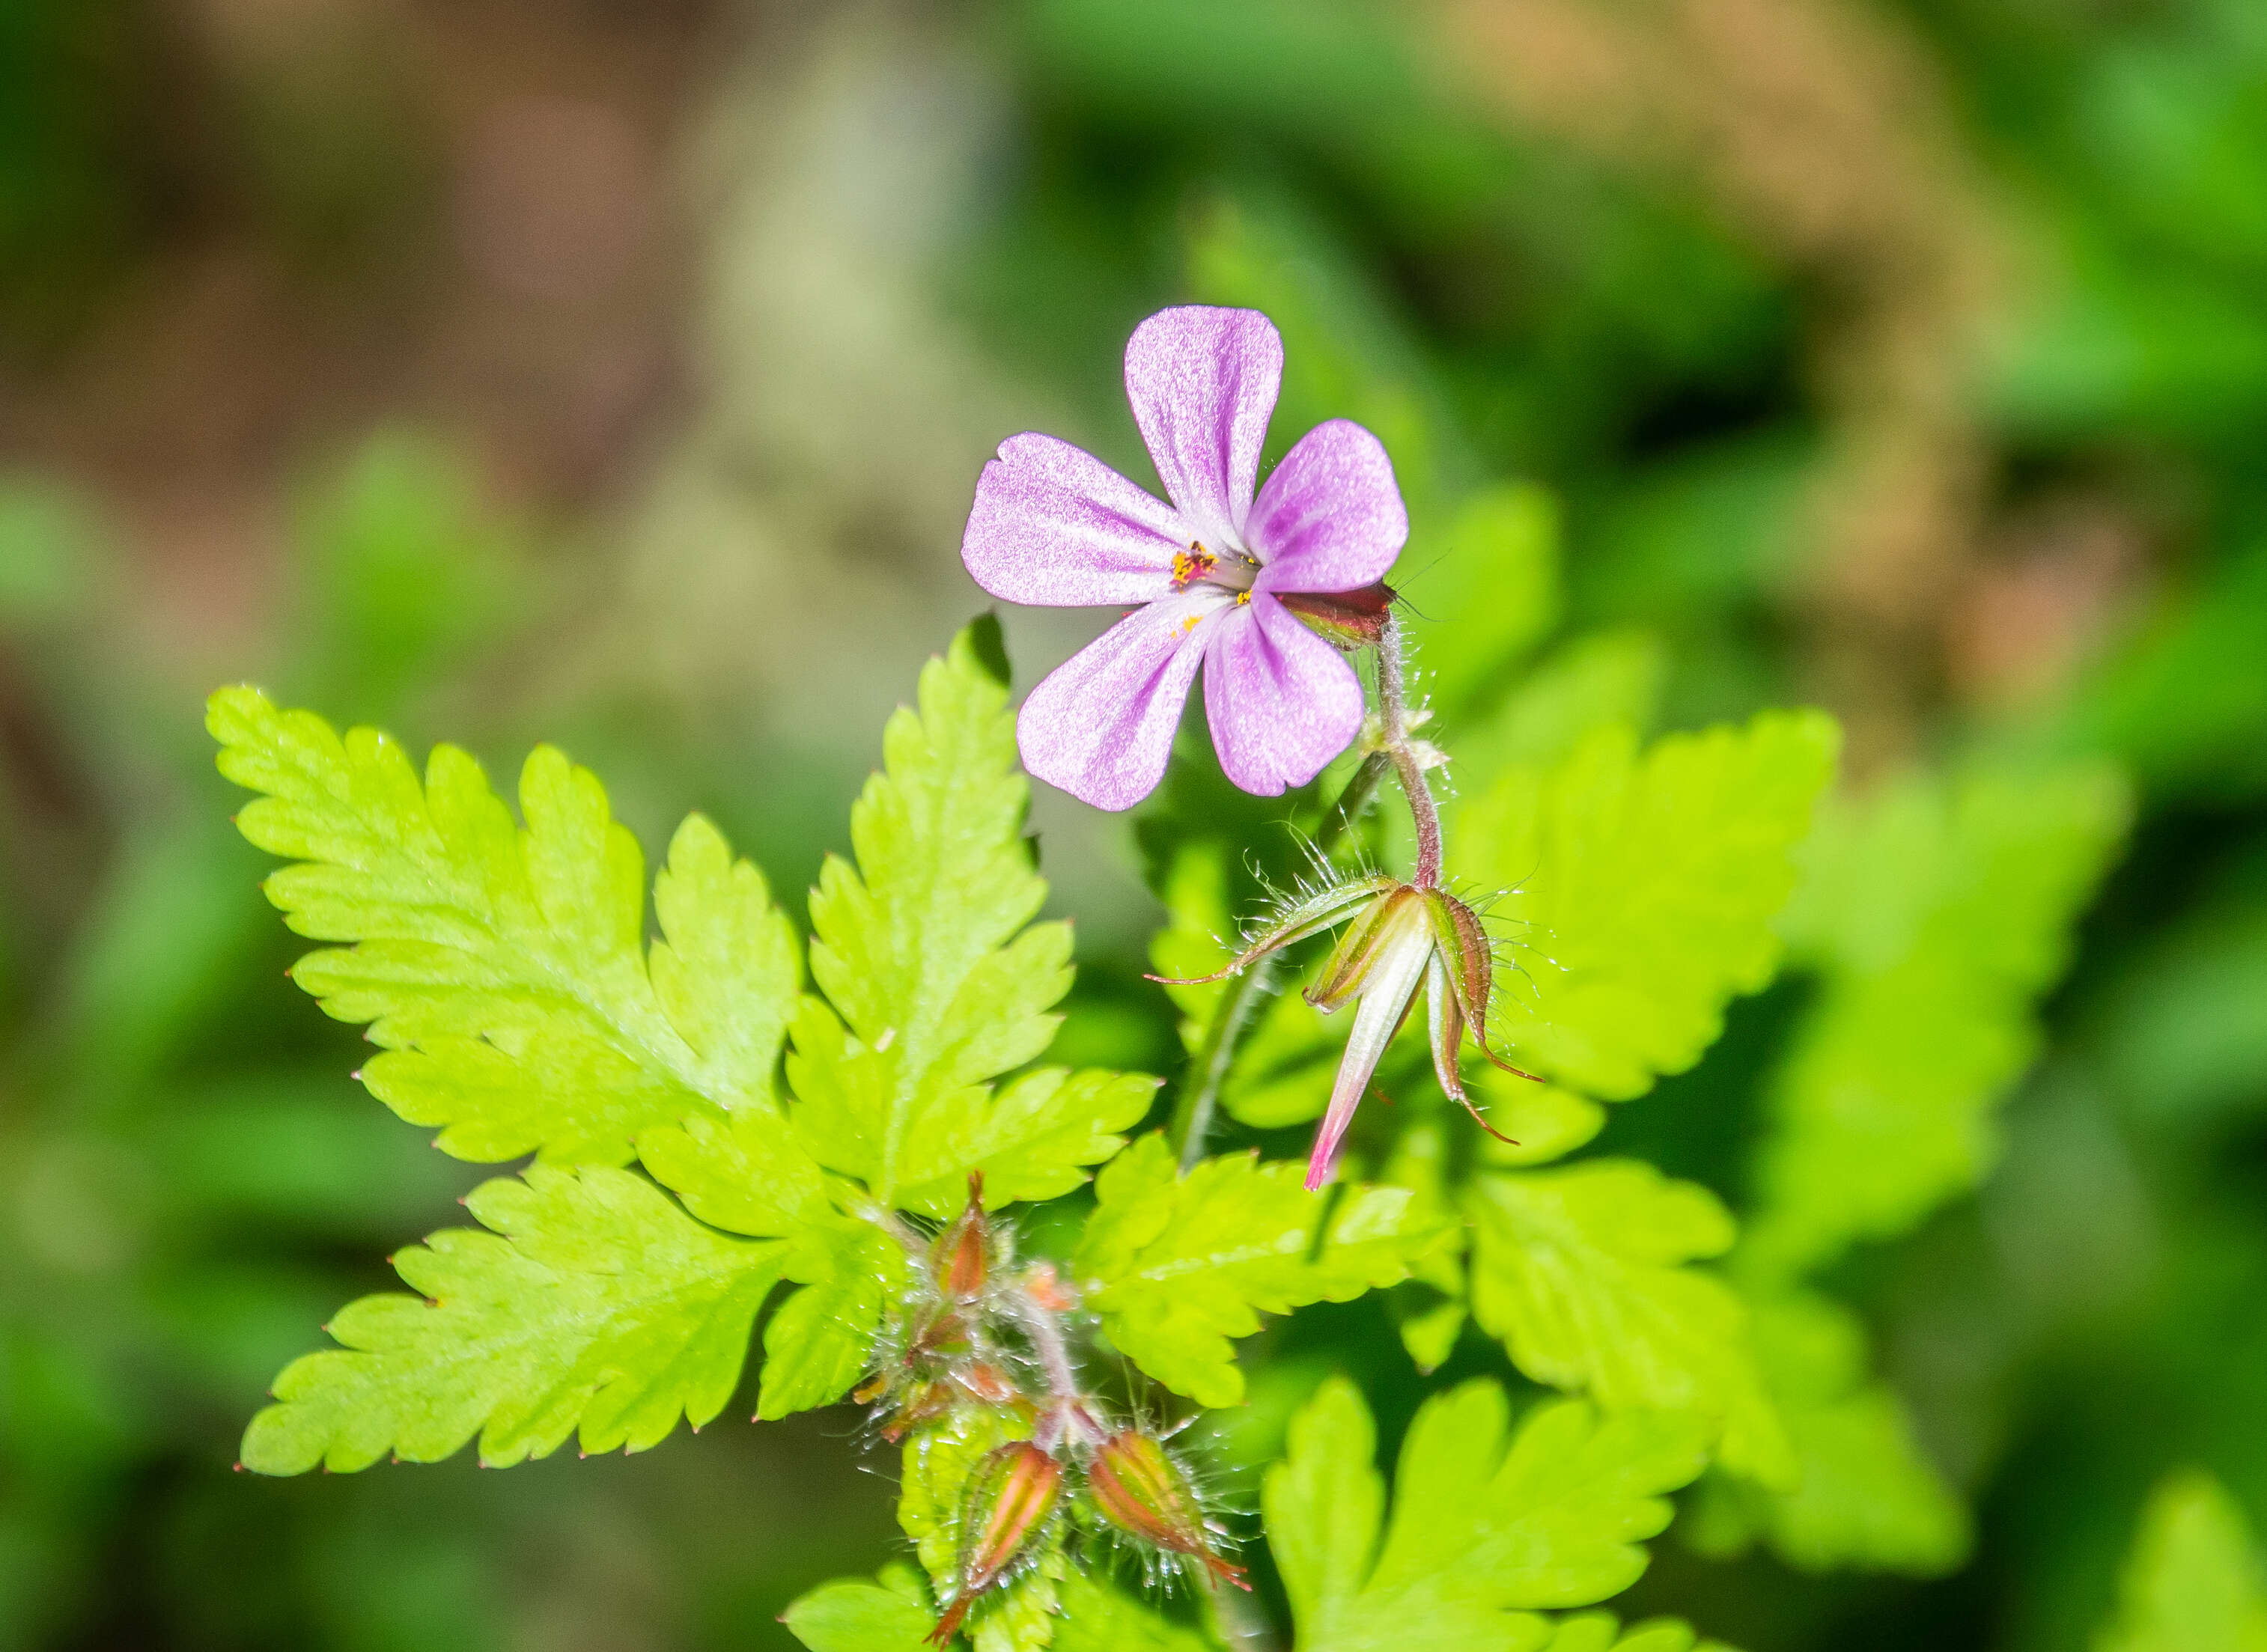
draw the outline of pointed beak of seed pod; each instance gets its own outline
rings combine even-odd
[[[1326,1014],[1355,999],[1355,1016],[1327,1109],[1316,1137],[1305,1183],[1309,1191],[1320,1190],[1334,1173],[1345,1136],[1383,1055],[1405,1019],[1435,951],[1425,894],[1408,885],[1396,885],[1363,910],[1348,927],[1307,998]]]
[[[1409,1014],[1420,983],[1427,988],[1428,1032],[1436,1076],[1445,1093],[1461,1103],[1490,1133],[1508,1140],[1481,1116],[1467,1094],[1456,1066],[1466,1034],[1490,1062],[1518,1074],[1486,1043],[1486,1027],[1493,960],[1485,932],[1472,909],[1442,890],[1394,883],[1355,913],[1307,998],[1326,1014],[1356,1000],[1355,1017],[1327,1109],[1316,1137],[1305,1184],[1310,1192],[1324,1186],[1334,1173],[1346,1131],[1387,1049]]]

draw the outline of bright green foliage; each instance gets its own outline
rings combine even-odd
[[[1699,1641],[1688,1625],[1674,1619],[1655,1619],[1624,1629],[1610,1613],[1588,1612],[1561,1620],[1544,1652],[1731,1652],[1723,1643],[1712,1640]]]
[[[1763,986],[1777,965],[1780,947],[1770,926],[1795,884],[1792,850],[1808,832],[1813,803],[1831,774],[1838,731],[1822,713],[1761,714],[1746,727],[1666,737],[1642,752],[1626,727],[1599,728],[1550,769],[1514,768],[1457,811],[1448,830],[1461,873],[1480,888],[1510,890],[1493,907],[1492,920],[1509,935],[1520,976],[1508,980],[1491,1014],[1491,1030],[1520,1063],[1581,1091],[1611,1100],[1640,1094],[1659,1074],[1689,1068],[1719,1034],[1727,999]]]
[[[1800,1480],[1784,1494],[1721,1477],[1710,1480],[1692,1539],[1713,1554],[1737,1553],[1760,1534],[1787,1563],[1812,1572],[1848,1566],[1931,1576],[1954,1569],[1968,1554],[1971,1528],[1966,1508],[1919,1451],[1902,1407],[1885,1385],[1869,1380],[1864,1335],[1854,1316],[1827,1298],[1802,1291],[1753,1304],[1756,1341],[1768,1390],[1790,1434],[1800,1465]]]
[[[1917,779],[1889,791],[1867,807],[1831,809],[1806,852],[1806,883],[1783,925],[1794,955],[1823,976],[1823,992],[1801,1028],[1770,1099],[1775,1125],[1757,1162],[1758,1208],[1751,1222],[1745,1255],[1760,1270],[1793,1272],[1825,1264],[1854,1240],[1897,1234],[1986,1174],[1998,1149],[1991,1109],[2029,1063],[2040,1039],[2031,1005],[2065,967],[2070,926],[2117,850],[2128,813],[2125,791],[2111,771],[2087,764],[2030,776],[1980,772],[1950,784]]]
[[[1398,1283],[1445,1232],[1412,1214],[1411,1193],[1398,1188],[1352,1188],[1333,1202],[1304,1192],[1304,1166],[1294,1161],[1259,1162],[1254,1155],[1225,1156],[1201,1162],[1184,1179],[1163,1135],[1140,1139],[1099,1174],[1097,1202],[1073,1259],[1074,1276],[1113,1343],[1150,1377],[1210,1407],[1240,1403],[1244,1387],[1229,1341],[1259,1329],[1259,1316],[1322,1300],[1342,1301]],[[1317,1226],[1328,1216],[1329,1228],[1317,1245]]]
[[[981,1458],[1001,1444],[1028,1436],[1029,1426],[989,1410],[962,1408],[909,1437],[902,1452],[903,1472],[898,1516],[940,1598],[950,1593],[956,1575],[965,1482]],[[1047,1646],[1053,1633],[1060,1589],[1071,1568],[1063,1547],[1067,1524],[1059,1515],[1051,1526],[1035,1537],[1010,1581],[987,1592],[972,1610],[961,1631],[980,1652],[1022,1652]]]
[[[811,1652],[930,1652],[927,1640],[935,1620],[919,1577],[909,1567],[895,1564],[884,1569],[875,1583],[855,1578],[834,1581],[807,1592],[790,1604],[781,1619]]]
[[[1304,1122],[1322,1113],[1344,1039],[1287,979],[1283,990],[1264,1001],[1234,1049],[1221,1098],[1233,1117],[1256,1129],[1274,1128]],[[1153,937],[1150,954],[1157,974],[1185,980],[1216,972],[1233,958],[1238,926],[1229,905],[1225,845],[1200,841],[1185,844],[1174,859],[1163,892],[1170,922]],[[1237,983],[1231,979],[1165,988],[1181,1014],[1180,1034],[1192,1056],[1200,1052],[1212,1018]]]
[[[1540,1382],[1590,1394],[1609,1411],[1646,1407],[1699,1415],[1721,1431],[1721,1460],[1747,1475],[1774,1484],[1790,1484],[1795,1473],[1792,1448],[1768,1398],[1751,1349],[1746,1307],[1721,1279],[1688,1264],[1728,1252],[1735,1236],[1732,1219],[1712,1194],[1694,1184],[1669,1181],[1642,1162],[1602,1159],[1561,1169],[1483,1175],[1467,1200],[1472,1227],[1471,1309],[1480,1326],[1503,1340],[1519,1368]]]
[[[1287,1459],[1269,1470],[1263,1495],[1267,1531],[1298,1624],[1300,1652],[1368,1652],[1420,1646],[1433,1652],[1544,1652],[1561,1630],[1536,1609],[1586,1605],[1626,1589],[1647,1564],[1641,1542],[1664,1529],[1671,1515],[1664,1495],[1689,1482],[1706,1461],[1706,1432],[1689,1419],[1642,1412],[1603,1418],[1581,1401],[1552,1401],[1530,1413],[1514,1432],[1502,1390],[1482,1380],[1432,1398],[1419,1412],[1403,1447],[1389,1520],[1384,1482],[1374,1466],[1375,1428],[1358,1391],[1342,1379],[1331,1379],[1292,1422]]]
[[[2245,1516],[2223,1488],[2209,1475],[2191,1470],[2174,1473],[2158,1486],[2144,1512],[2139,1531],[2121,1577],[2117,1618],[2095,1641],[2096,1652],[2267,1652],[2267,1593]]]
[[[312,955],[297,974],[336,1017],[375,1020],[370,1087],[412,1120],[445,1124],[444,1144],[469,1157],[540,1151],[527,1181],[488,1183],[471,1204],[493,1233],[451,1230],[399,1259],[404,1279],[430,1299],[369,1297],[338,1316],[339,1349],[294,1363],[246,1440],[246,1466],[278,1473],[444,1455],[480,1431],[488,1462],[547,1453],[579,1425],[585,1450],[650,1446],[684,1414],[704,1422],[737,1384],[755,1312],[781,1279],[801,1286],[769,1319],[759,1415],[772,1418],[838,1399],[868,1365],[887,1296],[906,1265],[902,1246],[868,1218],[879,1201],[932,1217],[957,1210],[980,1168],[990,1203],[1046,1197],[1075,1187],[1146,1109],[1156,1085],[1147,1077],[1039,1069],[992,1094],[985,1082],[1041,1053],[1068,977],[1064,926],[1025,927],[1045,895],[1020,837],[1023,803],[1005,694],[966,634],[922,673],[921,710],[891,719],[885,774],[872,780],[852,816],[859,866],[830,862],[814,902],[813,972],[835,1005],[796,996],[794,939],[757,874],[698,815],[680,828],[654,893],[661,938],[644,949],[640,854],[591,776],[545,749],[528,762],[520,830],[464,754],[439,748],[422,789],[397,746],[367,729],[340,738],[312,714],[279,713],[253,690],[224,691],[211,708],[225,773],[261,793],[240,818],[253,843],[304,861],[274,875],[268,891],[302,932],[360,945]],[[796,1099],[774,1096],[774,1067],[792,1012]],[[635,1151],[660,1185],[612,1169]],[[829,1179],[826,1169],[867,1177],[866,1192]]]
[[[752,1318],[781,1272],[783,1246],[729,1238],[702,1226],[642,1178],[604,1166],[561,1170],[537,1166],[524,1181],[488,1181],[466,1202],[490,1232],[447,1229],[394,1259],[403,1279],[426,1298],[398,1294],[364,1297],[341,1312],[330,1328],[344,1349],[306,1356],[288,1367],[275,1385],[278,1401],[254,1418],[242,1446],[245,1466],[268,1473],[358,1470],[388,1453],[415,1461],[437,1460],[480,1432],[482,1462],[498,1466],[547,1455],[578,1429],[584,1451],[652,1446],[684,1415],[697,1427],[719,1413],[739,1379]]]
[[[796,1136],[818,1163],[862,1180],[877,1201],[942,1218],[960,1208],[969,1171],[984,1169],[987,1206],[1054,1195],[1076,1186],[1147,1109],[1156,1085],[1148,1078],[1045,1071],[1024,1078],[987,1102],[978,1085],[1040,1055],[1060,1019],[1047,1012],[1069,987],[1069,927],[1058,922],[1029,926],[1046,893],[1020,834],[1029,787],[1017,771],[1007,689],[982,669],[965,632],[948,662],[934,662],[922,672],[920,715],[901,708],[884,731],[885,771],[870,778],[850,816],[857,866],[830,857],[811,901],[811,973],[829,1003],[806,998],[796,1019],[789,1074],[799,1100]]]
[[[597,779],[550,748],[538,748],[522,772],[520,830],[469,756],[449,745],[435,749],[422,787],[398,743],[368,728],[341,737],[312,713],[281,713],[258,691],[238,687],[214,695],[208,715],[226,776],[260,794],[237,818],[247,839],[297,863],[271,875],[265,888],[297,933],[355,946],[312,954],[294,976],[336,1019],[366,1022],[381,1051],[363,1071],[370,1091],[411,1122],[444,1126],[439,1144],[460,1157],[494,1161],[538,1151],[547,1162],[626,1162],[638,1130],[695,1114],[771,1106],[772,1071],[796,978],[792,935],[752,867],[732,861],[715,830],[695,815],[680,829],[656,895],[664,937],[644,953],[641,852],[611,817]]]
[[[1053,1652],[1215,1652],[1221,1642],[1198,1630],[1168,1620],[1143,1602],[1082,1570],[1074,1570],[1060,1587],[1060,1617],[1053,1628]]]
[[[927,1638],[935,1619],[919,1577],[909,1567],[895,1565],[884,1568],[875,1582],[848,1579],[826,1583],[796,1600],[781,1619],[811,1652],[929,1652]],[[1038,1626],[1040,1638],[1027,1644],[1051,1645],[1054,1652],[1216,1652],[1221,1642],[1196,1629],[1171,1622],[1143,1602],[1082,1569],[1072,1568],[1058,1583],[1055,1613]],[[1657,1652],[1685,1652],[1680,1644],[1661,1648]]]

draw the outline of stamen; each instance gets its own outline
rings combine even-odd
[[[1185,589],[1197,580],[1209,574],[1217,563],[1217,558],[1197,541],[1192,541],[1188,552],[1176,552],[1172,560],[1172,586],[1177,590]]]

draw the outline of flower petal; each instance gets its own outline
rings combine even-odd
[[[1148,604],[1120,622],[1041,682],[1026,699],[1017,720],[1018,743],[1027,771],[1098,808],[1118,811],[1132,807],[1154,790],[1164,772],[1185,697],[1218,625],[1208,625],[1234,598],[1214,587],[1200,586]]]
[[[1170,590],[1172,558],[1189,540],[1177,512],[1085,451],[1052,436],[1028,432],[1008,440],[981,473],[963,542],[963,562],[979,587],[1005,600],[1033,605],[1087,606],[1145,602]]]
[[[1356,736],[1362,724],[1363,698],[1359,682],[1345,659],[1268,594],[1254,591],[1249,603],[1223,619],[1208,653],[1204,698],[1214,744],[1225,772],[1239,787],[1258,795],[1275,795],[1311,779]]]
[[[1126,347],[1125,375],[1129,402],[1164,487],[1192,533],[1214,549],[1244,547],[1243,529],[1253,496],[1262,442],[1280,389],[1282,343],[1273,324],[1256,311],[1187,305],[1159,311],[1138,325]]]
[[[1245,522],[1246,544],[1265,564],[1258,588],[1295,593],[1333,593],[1355,589],[1381,580],[1393,565],[1408,537],[1408,519],[1390,460],[1377,437],[1351,420],[1332,420],[1313,428],[1296,443],[1270,475]]]

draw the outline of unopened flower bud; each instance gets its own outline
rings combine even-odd
[[[1330,594],[1278,592],[1279,600],[1312,630],[1346,653],[1377,644],[1396,594],[1390,587],[1380,582],[1354,590]]]
[[[958,1546],[952,1601],[927,1639],[942,1647],[957,1629],[972,1604],[1025,1555],[1044,1531],[1059,1502],[1063,1471],[1060,1462],[1027,1440],[997,1447],[980,1459],[968,1478],[963,1495],[958,1530]]]
[[[992,1239],[981,1201],[983,1179],[980,1170],[970,1173],[968,1202],[961,1214],[938,1235],[931,1249],[931,1268],[938,1288],[950,1299],[965,1303],[981,1296],[990,1274]]]
[[[1089,1488],[1097,1508],[1112,1525],[1145,1543],[1202,1562],[1214,1578],[1250,1590],[1244,1568],[1220,1557],[1188,1475],[1154,1436],[1129,1429],[1110,1438],[1096,1452],[1089,1470]]]
[[[881,1437],[895,1444],[913,1429],[945,1414],[956,1403],[953,1387],[940,1379],[914,1384],[899,1399],[892,1413],[880,1426]]]

